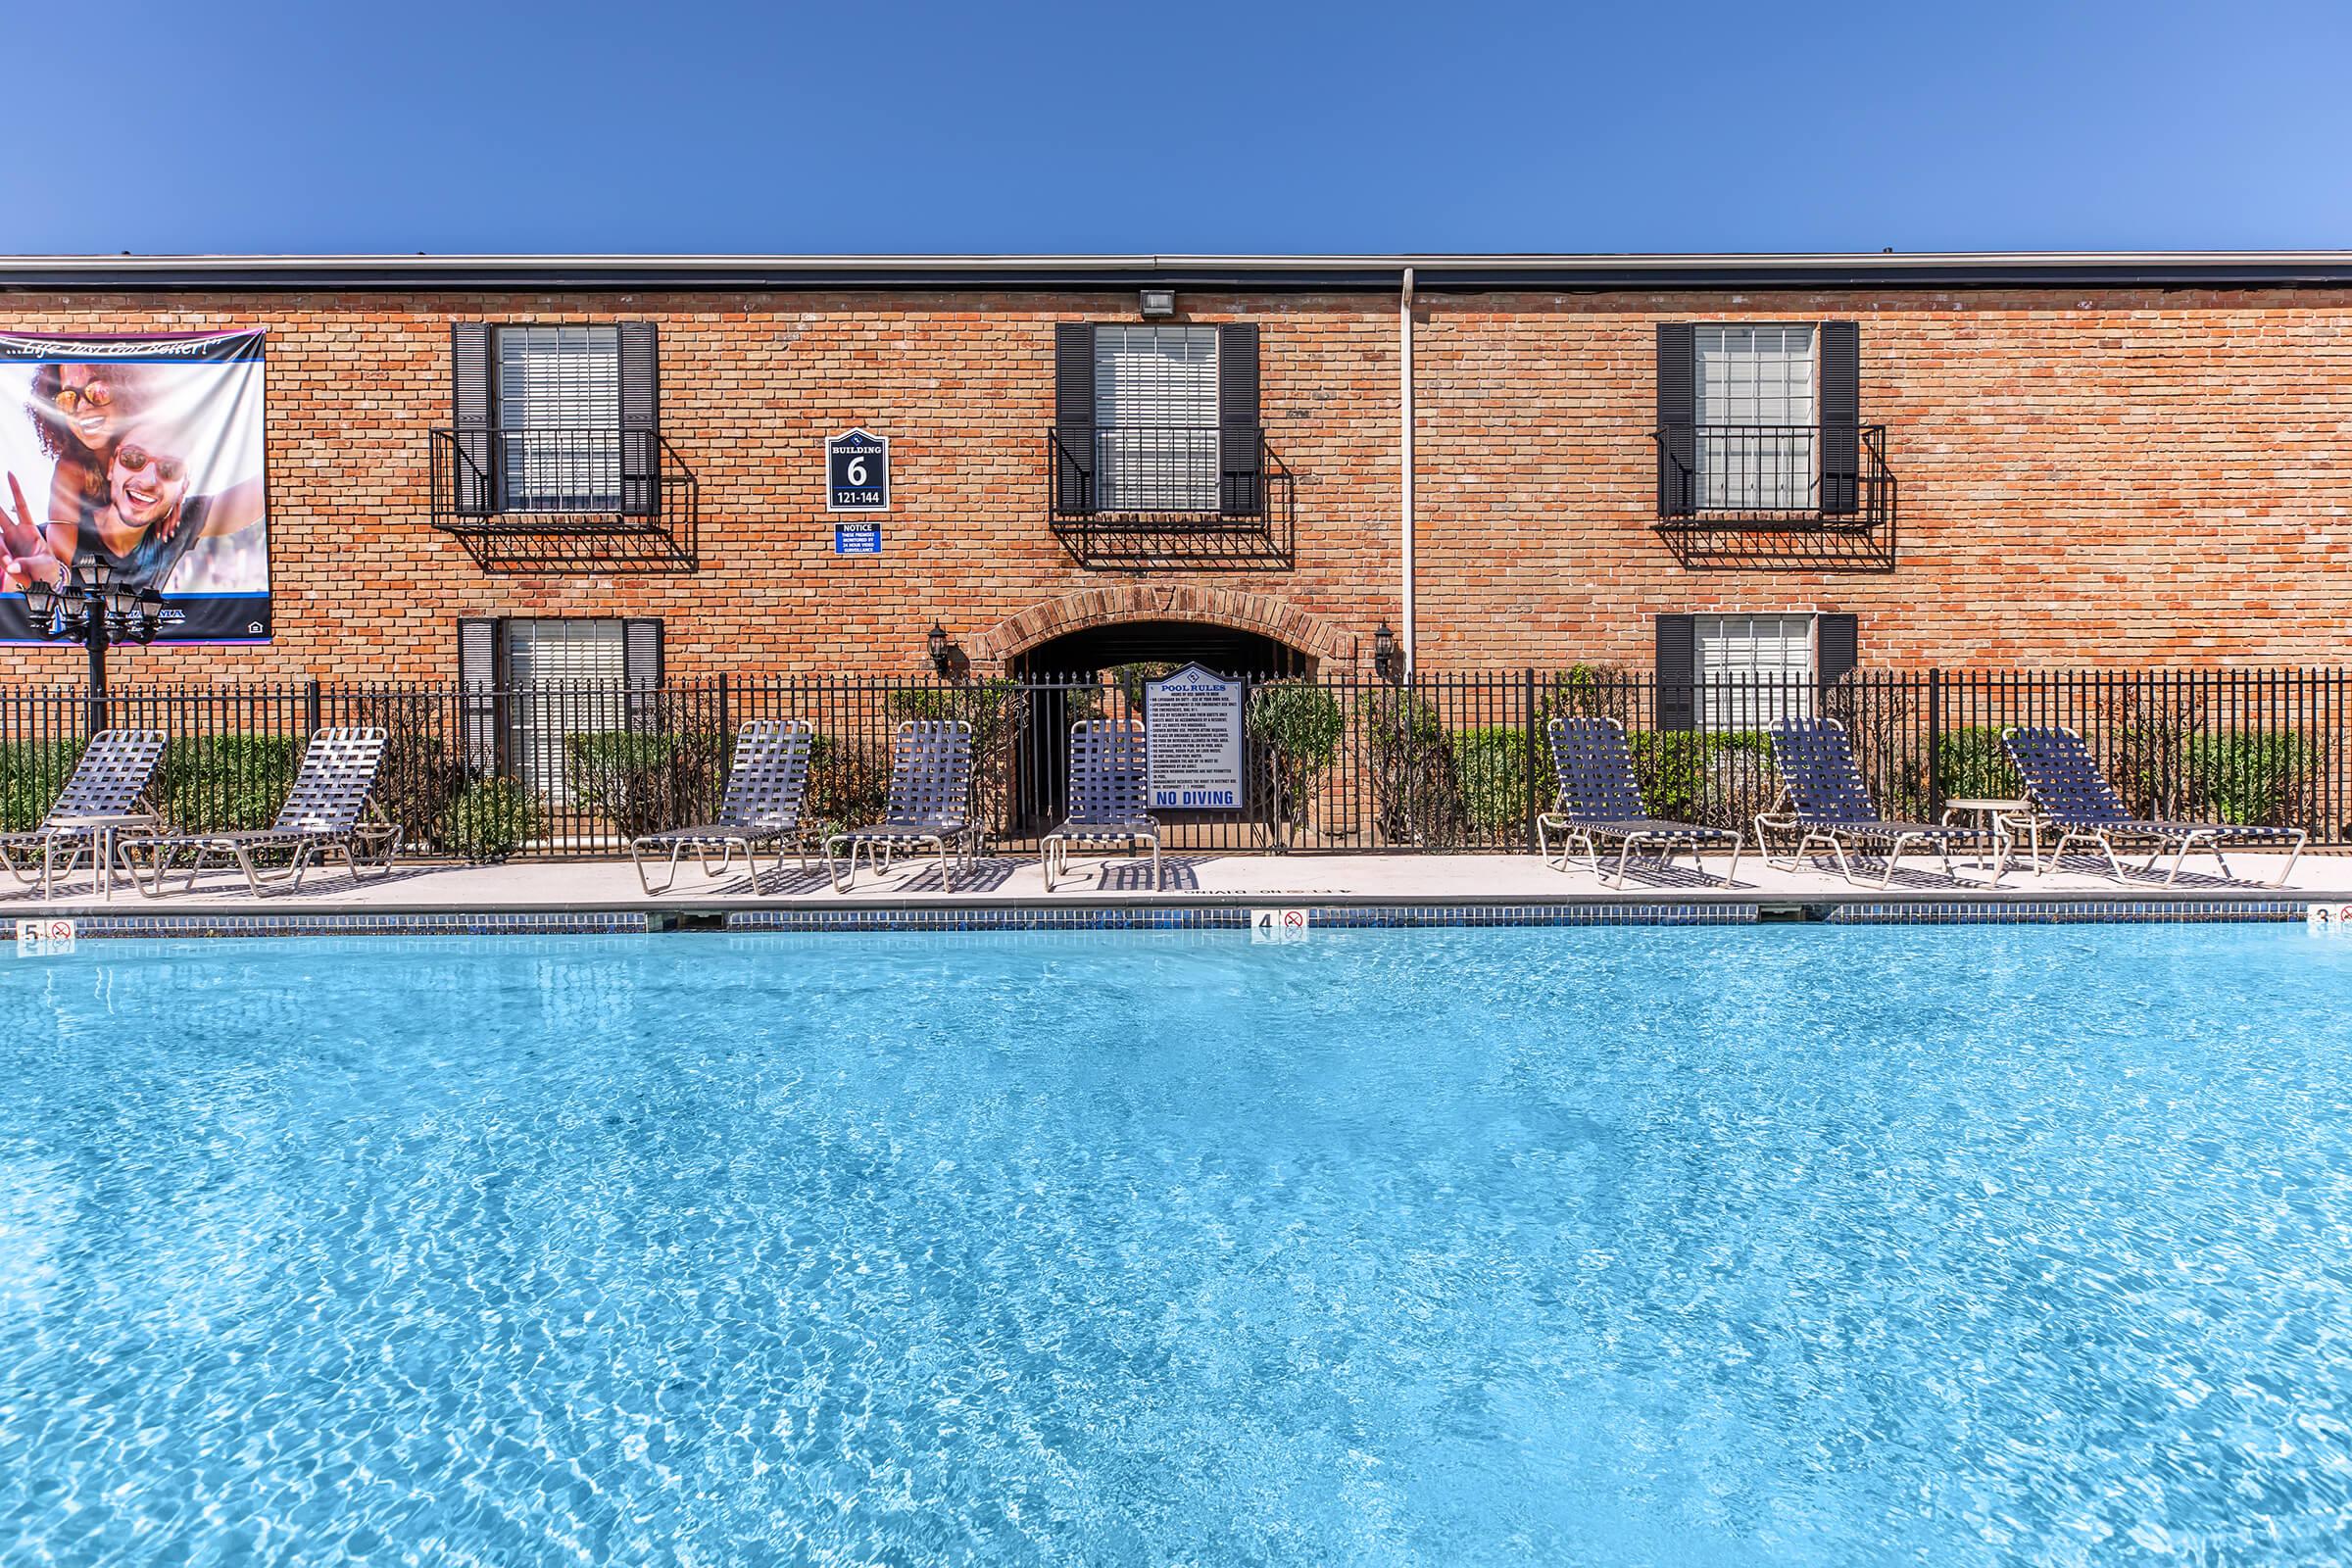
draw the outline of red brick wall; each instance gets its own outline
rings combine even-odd
[[[1859,614],[1865,663],[1960,666],[2165,665],[2343,662],[2352,596],[2352,294],[2262,293],[1503,296],[1427,301],[1418,329],[1421,651],[1424,665],[1583,659],[1647,664],[1651,615],[1668,611],[1847,611]],[[1863,420],[1884,423],[1901,496],[1894,571],[1685,570],[1654,533],[1654,339],[1658,320],[1829,320],[1860,322]]]
[[[13,297],[12,331],[120,332],[268,326],[274,643],[262,649],[124,651],[118,678],[452,678],[460,615],[662,615],[672,673],[916,669],[934,617],[985,662],[1051,630],[1119,614],[1203,615],[1273,629],[1327,659],[1360,660],[1376,623],[1397,619],[1396,315],[1390,297],[1182,297],[1188,318],[1260,322],[1267,439],[1298,476],[1298,566],[1278,573],[1096,573],[1073,565],[1046,524],[1044,460],[1056,319],[1133,319],[1133,295],[350,295]],[[2352,472],[2337,457],[2352,425],[2352,294],[1482,296],[1424,299],[1418,324],[1421,655],[1429,668],[1647,661],[1651,615],[1677,610],[1841,610],[1859,613],[1865,662],[1963,665],[2336,662],[2352,592],[2345,557]],[[487,574],[427,522],[427,429],[449,423],[449,320],[654,320],[660,324],[662,430],[701,482],[703,570],[592,578]],[[1658,538],[1652,509],[1652,330],[1657,319],[1825,319],[1861,321],[1864,419],[1886,423],[1903,501],[1892,573],[1686,569]],[[834,558],[821,488],[821,438],[853,423],[892,436],[896,497],[880,559]],[[78,650],[0,650],[0,675],[75,679]]]

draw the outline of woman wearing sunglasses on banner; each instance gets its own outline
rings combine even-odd
[[[56,521],[78,520],[83,509],[107,505],[109,465],[121,433],[146,404],[145,387],[136,368],[127,365],[60,363],[40,366],[31,382],[29,410],[42,450],[55,459],[48,517]]]
[[[164,589],[172,569],[201,539],[237,533],[264,520],[264,486],[257,477],[213,495],[188,496],[190,474],[180,431],[152,421],[124,428],[109,462],[107,504],[83,509],[79,521],[52,520],[45,530],[35,527],[15,475],[8,476],[13,514],[0,514],[0,548],[6,552],[6,586],[16,588],[32,575],[55,583],[64,577],[64,563],[81,556],[103,559],[120,579],[134,587]]]

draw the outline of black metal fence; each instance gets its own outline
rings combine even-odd
[[[2080,729],[2131,808],[2142,814],[2306,827],[2318,845],[2352,845],[2352,672],[2232,669],[2173,672],[1855,672],[1831,685],[1758,678],[1662,689],[1650,676],[1582,668],[1424,676],[1406,687],[1370,679],[1268,679],[1251,683],[1244,708],[1244,806],[1237,811],[1162,812],[1170,849],[1200,851],[1525,850],[1551,791],[1543,726],[1554,715],[1607,715],[1624,723],[1646,803],[1655,815],[1742,827],[1778,794],[1765,728],[1785,712],[1833,715],[1849,725],[1871,790],[1886,814],[1934,819],[1955,801],[2017,796],[1998,737],[2004,725],[2058,722]],[[172,823],[189,829],[266,826],[282,801],[309,732],[324,725],[379,725],[391,734],[378,796],[418,856],[601,857],[650,829],[710,816],[719,801],[733,732],[746,719],[806,717],[817,730],[808,805],[824,821],[861,822],[883,808],[892,730],[906,718],[958,718],[972,724],[979,759],[974,807],[998,850],[1024,852],[1061,815],[1070,724],[1085,718],[1145,716],[1146,666],[1107,675],[949,682],[822,677],[677,682],[662,686],[550,684],[511,690],[312,683],[120,688],[106,700],[104,721],[172,735],[154,803]],[[77,759],[92,715],[80,687],[0,690],[0,828],[37,822]]]

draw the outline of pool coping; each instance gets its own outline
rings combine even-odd
[[[458,907],[446,903],[277,906],[244,899],[180,909],[64,900],[54,906],[7,906],[7,919],[72,919],[77,938],[632,934],[710,931],[821,933],[917,931],[1252,930],[1261,911],[1273,913],[1272,936],[1296,935],[1280,925],[1280,910],[1303,910],[1305,930],[1465,926],[2289,922],[2305,920],[2311,905],[2337,903],[2333,895],[2252,887],[2244,890],[1994,891],[1879,890],[1775,892],[1641,889],[1537,897],[1515,894],[1432,898],[1296,892],[1095,895],[1081,899],[907,895],[857,901],[772,898],[582,901],[579,908],[474,899]]]

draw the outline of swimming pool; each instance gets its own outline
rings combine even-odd
[[[2283,927],[1367,930],[1261,947],[1237,934],[107,943],[0,972],[0,1561],[75,1563],[1797,1563],[2340,1560],[2352,1508],[2352,947]]]

